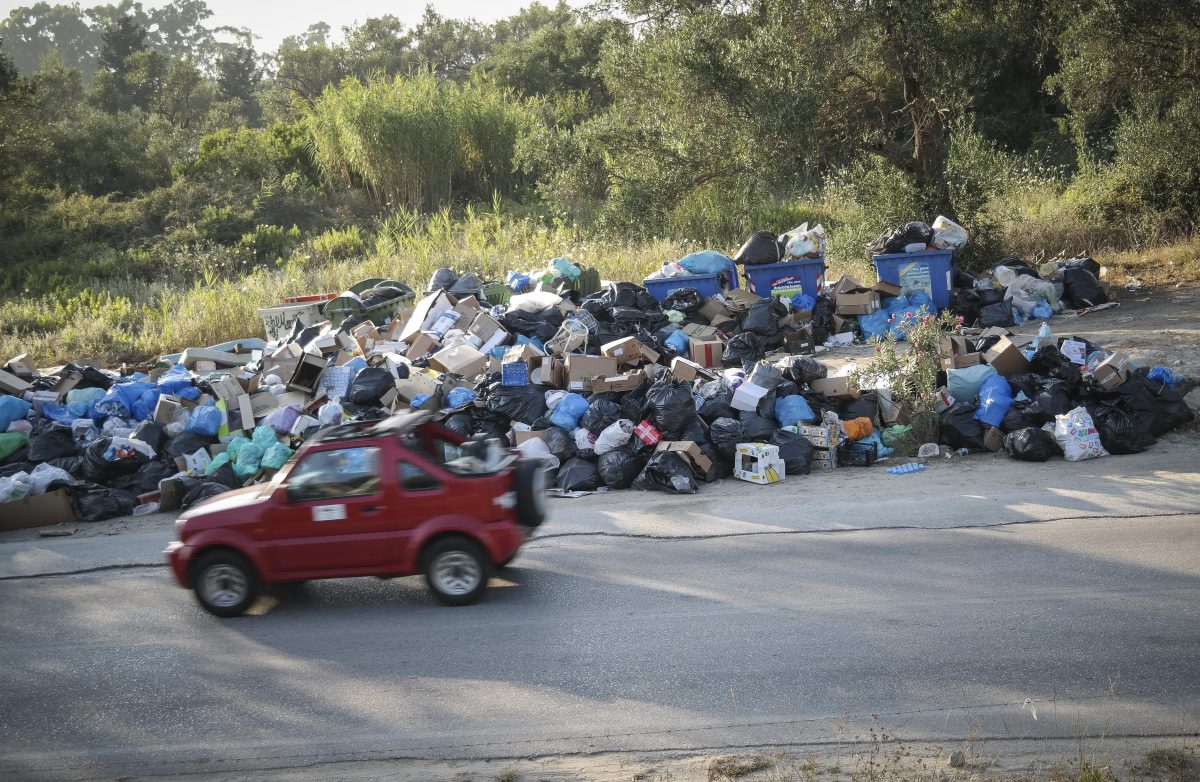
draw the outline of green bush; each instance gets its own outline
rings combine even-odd
[[[365,256],[368,249],[367,242],[358,226],[353,225],[344,229],[330,229],[312,239],[309,244],[311,260],[318,261],[343,260]]]
[[[280,226],[259,224],[252,231],[243,235],[240,240],[240,245],[253,253],[256,259],[263,260],[282,259],[288,257],[301,241],[301,233],[298,227],[294,225],[288,230]]]

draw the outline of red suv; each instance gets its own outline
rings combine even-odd
[[[165,553],[179,586],[193,589],[201,607],[222,618],[242,614],[255,600],[261,585],[355,576],[399,577],[423,573],[435,598],[448,605],[465,605],[480,598],[494,568],[509,564],[527,537],[544,519],[545,474],[540,462],[522,459],[496,441],[470,441],[432,422],[429,412],[416,412],[379,421],[338,426],[322,432],[305,444],[270,482],[223,493],[188,510],[175,522],[179,538]]]

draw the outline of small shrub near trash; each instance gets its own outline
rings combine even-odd
[[[541,269],[489,284],[475,275],[440,269],[420,297],[396,280],[365,280],[340,295],[316,293],[263,307],[265,337],[184,351],[145,366],[100,369],[82,362],[36,372],[22,356],[6,362],[0,381],[0,525],[17,526],[184,508],[233,488],[268,480],[309,436],[346,421],[378,419],[414,408],[436,411],[442,426],[467,438],[498,438],[545,464],[564,493],[628,488],[686,494],[731,475],[766,486],[793,476],[873,465],[899,448],[928,457],[944,449],[1001,451],[1018,460],[1083,459],[1144,451],[1163,433],[1193,418],[1168,369],[1135,367],[1128,357],[1067,333],[1055,339],[1050,326],[1066,308],[1086,311],[1109,303],[1096,263],[1084,257],[1034,266],[1011,257],[979,277],[955,272],[948,259],[968,241],[965,230],[940,216],[932,226],[917,221],[884,233],[869,247],[884,278],[869,286],[846,276],[829,286],[824,279],[824,229],[804,226],[781,236],[758,231],[732,259],[713,251],[695,253],[648,274],[645,287],[628,282],[600,283],[599,275],[560,258]],[[826,349],[865,340],[875,343],[874,359],[834,374],[816,357]],[[1028,319],[1044,319],[1032,343],[1011,335],[1007,327]],[[739,285],[738,263],[757,292]],[[939,313],[935,295],[950,301]]]

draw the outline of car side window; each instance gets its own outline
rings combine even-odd
[[[440,482],[434,477],[416,465],[407,462],[401,461],[398,466],[401,484],[407,492],[416,492],[436,490],[441,486]]]
[[[309,454],[298,464],[288,479],[287,492],[290,501],[305,501],[363,496],[373,494],[379,490],[379,449],[375,447],[353,447],[321,451]]]

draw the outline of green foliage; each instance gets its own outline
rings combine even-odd
[[[277,225],[256,225],[254,230],[243,235],[240,240],[241,246],[252,252],[258,260],[285,259],[299,244],[301,240],[300,230],[294,224],[289,230]]]
[[[323,262],[335,260],[344,260],[366,256],[368,249],[367,241],[358,226],[353,225],[345,229],[338,229],[332,228],[313,238],[310,243],[310,251],[311,259],[318,262]]]

